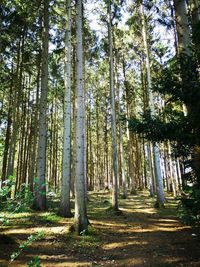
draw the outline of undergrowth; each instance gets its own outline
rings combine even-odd
[[[200,225],[200,189],[194,188],[186,188],[184,197],[181,197],[180,199],[180,203],[178,208],[179,214],[179,216],[184,223],[188,225],[194,225],[192,226]]]

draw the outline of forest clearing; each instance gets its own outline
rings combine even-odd
[[[27,266],[31,267],[52,266],[150,266],[154,267],[183,266],[200,266],[200,81],[200,0],[0,0],[0,266]]]
[[[0,244],[0,266],[7,266],[12,253],[17,251],[20,243],[26,241],[29,236],[40,231],[44,231],[44,236],[39,240],[35,241],[24,249],[20,254],[9,266],[27,266],[37,255],[40,259],[41,266],[45,266],[49,267],[54,266],[97,266],[128,266],[146,266],[159,267],[182,266],[187,267],[192,266],[196,267],[200,266],[200,234],[199,229],[193,229],[181,223],[177,217],[178,211],[177,206],[178,202],[168,195],[166,208],[160,211],[154,208],[154,200],[148,196],[148,192],[140,192],[134,196],[130,196],[125,200],[120,198],[120,203],[122,214],[115,215],[109,208],[109,194],[102,191],[101,192],[89,194],[89,202],[88,213],[91,225],[91,233],[87,235],[78,236],[69,230],[73,223],[73,219],[67,219],[58,216],[55,208],[58,203],[52,201],[52,207],[49,212],[41,212],[19,213],[16,215],[7,215],[10,220],[10,224],[1,228],[1,232],[9,237],[11,243]]]

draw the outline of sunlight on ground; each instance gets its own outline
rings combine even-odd
[[[96,224],[101,225],[107,227],[115,227],[113,228],[120,227],[121,228],[122,227],[126,227],[127,225],[126,224],[113,222],[114,223],[106,222],[102,222],[96,221],[98,222],[94,221],[94,223],[98,223]]]
[[[42,267],[55,267],[53,266],[60,267],[91,267],[96,266],[91,263],[88,262],[84,263],[77,263],[72,261],[74,260],[67,260],[67,264],[66,261],[62,263],[56,262],[54,262],[54,261],[57,256],[51,256],[53,257],[48,260],[44,259],[46,258],[39,257],[43,260]],[[27,267],[27,264],[23,264],[19,261],[16,261],[16,262],[8,266],[11,267]],[[1,265],[1,261],[0,263]]]
[[[175,232],[186,229],[190,229],[190,227],[185,227],[179,226],[181,227],[175,227],[171,226],[171,228],[161,227],[160,227],[157,225],[153,226],[150,226],[145,228],[144,226],[144,229],[141,225],[141,228],[130,230],[130,232],[141,233],[159,232]]]
[[[129,241],[127,242],[116,242],[104,245],[103,248],[103,249],[107,250],[115,248],[122,248],[122,250],[125,246],[134,245],[139,245],[139,246],[143,245],[147,245],[149,243],[145,241],[133,241],[129,242]]]
[[[155,209],[151,208],[144,208],[144,206],[141,207],[137,209],[129,208],[131,209],[125,208],[121,208],[121,210],[126,212],[133,213],[141,213],[141,209],[143,213],[152,214],[156,214]]]
[[[54,233],[55,234],[64,234],[62,233],[67,232],[68,227],[66,226],[57,226],[53,227],[55,226],[48,227],[50,226],[45,227],[41,226],[43,227],[34,227],[26,229],[27,228],[15,229],[10,229],[6,230],[5,234],[31,234],[42,231],[46,234]]]

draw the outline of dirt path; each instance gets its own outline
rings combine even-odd
[[[153,200],[144,193],[139,194],[136,196],[131,196],[126,200],[120,200],[122,214],[118,216],[107,210],[108,206],[108,196],[104,193],[99,193],[90,195],[89,210],[89,215],[90,221],[95,230],[91,235],[87,236],[78,237],[72,234],[67,233],[69,227],[72,223],[74,219],[63,219],[50,213],[30,214],[18,214],[18,218],[11,218],[11,225],[1,229],[8,236],[15,238],[18,244],[0,244],[0,266],[8,266],[8,260],[11,253],[16,250],[19,244],[26,240],[29,235],[38,231],[43,230],[45,234],[44,238],[29,245],[10,266],[27,266],[27,263],[36,256],[40,256],[41,266],[53,267],[64,266],[89,266],[93,267],[104,266],[126,266],[155,267],[182,266],[186,267],[193,266],[200,266],[200,233],[180,223],[177,217],[177,204],[172,198],[168,198],[167,204],[165,209],[159,212],[153,208]]]

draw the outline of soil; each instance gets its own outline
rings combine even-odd
[[[136,195],[130,195],[126,200],[120,199],[120,207],[121,213],[115,214],[112,210],[108,209],[109,205],[109,193],[101,192],[89,194],[88,211],[88,215],[91,226],[89,235],[78,236],[73,233],[69,233],[69,229],[73,222],[73,218],[69,219],[56,216],[54,206],[49,212],[43,213],[29,212],[31,213],[20,213],[10,216],[10,223],[6,226],[1,226],[0,245],[0,266],[26,266],[37,256],[39,257],[41,266],[51,267],[80,266],[96,267],[101,266],[147,267],[166,267],[173,266],[196,267],[200,266],[200,233],[198,228],[192,228],[181,223],[177,216],[178,211],[177,208],[178,202],[168,195],[165,209],[155,209],[153,204],[155,200],[149,197],[147,192],[141,192]],[[10,259],[11,254],[19,250],[19,245],[26,241],[30,235],[38,232],[43,230],[44,236],[40,240],[36,240],[20,251],[20,254],[11,264]],[[30,266],[40,266],[38,265],[29,265]]]

